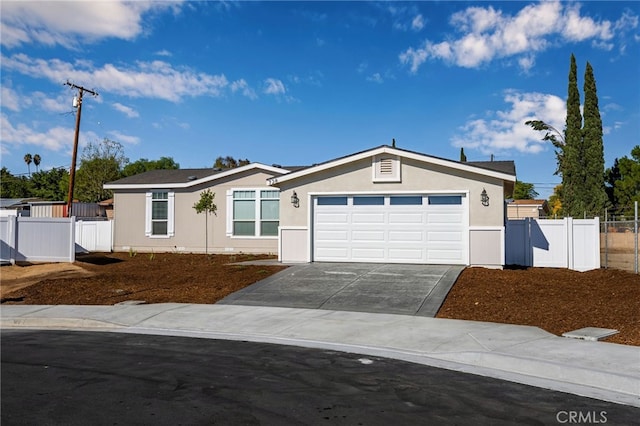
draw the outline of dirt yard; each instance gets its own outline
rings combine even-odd
[[[249,285],[285,268],[279,265],[236,265],[241,261],[264,259],[268,256],[235,255],[147,254],[110,253],[79,256],[74,264],[45,264],[21,266],[1,266],[0,271],[0,293],[3,304],[62,304],[109,305],[129,300],[136,300],[148,303],[176,302],[181,303],[214,303],[230,293]],[[537,326],[557,335],[583,327],[599,327],[616,329],[621,332],[607,340],[611,342],[640,346],[640,276],[619,270],[603,269],[581,273],[562,269],[531,268],[518,270],[492,270],[481,268],[468,268],[463,271],[441,308],[438,317],[507,323]]]

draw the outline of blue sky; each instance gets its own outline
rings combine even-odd
[[[96,98],[84,95],[80,140],[81,146],[107,138],[120,142],[131,161],[171,156],[183,168],[210,167],[220,154],[269,164],[309,165],[392,142],[393,137],[399,147],[457,161],[462,146],[469,160],[515,160],[519,179],[534,184],[541,197],[548,197],[559,180],[553,148],[523,122],[539,118],[563,130],[570,54],[577,56],[580,95],[587,60],[593,66],[603,122],[606,166],[611,166],[614,158],[629,155],[632,147],[640,142],[640,2],[361,2],[107,1],[102,2],[1,1],[1,164],[15,174],[27,173],[24,154],[41,155],[41,168],[70,167],[75,118],[72,102],[75,91],[64,84],[67,80],[99,92]]]

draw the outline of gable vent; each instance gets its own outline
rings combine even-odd
[[[393,173],[393,159],[389,158],[385,158],[380,160],[380,174],[383,175],[392,175]]]
[[[401,182],[401,162],[399,157],[395,156],[391,156],[387,155],[375,156],[372,163],[373,177],[373,182]]]

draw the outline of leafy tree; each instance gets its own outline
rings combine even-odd
[[[517,180],[514,186],[514,190],[511,198],[516,199],[535,199],[539,195],[534,188],[534,184],[524,182]]]
[[[241,159],[236,160],[236,159],[230,156],[224,157],[220,156],[216,158],[214,163],[213,168],[226,169],[234,168],[250,164],[250,162],[247,158],[243,160]]]
[[[208,253],[208,215],[212,213],[216,215],[217,207],[214,203],[215,194],[209,188],[201,192],[199,201],[192,206],[198,214],[205,212],[205,253],[209,254]]]
[[[36,171],[39,171],[39,166],[41,162],[41,157],[39,154],[35,154],[33,158],[34,165],[36,166]]]
[[[178,169],[180,168],[179,164],[174,161],[172,157],[161,157],[159,160],[151,161],[145,158],[142,158],[132,163],[127,164],[123,169],[122,177],[126,177],[152,170],[169,169]]]
[[[533,130],[540,131],[545,131],[545,136],[541,139],[543,140],[552,142],[553,146],[557,149],[555,151],[557,162],[557,168],[554,174],[557,175],[561,175],[562,155],[565,143],[564,137],[562,133],[552,126],[540,120],[530,120],[525,122],[525,124],[533,128]]]
[[[30,165],[32,162],[33,158],[31,154],[28,153],[24,156],[24,160],[28,167],[28,172],[30,176],[31,174],[30,169]]]
[[[98,202],[112,197],[112,191],[103,189],[103,185],[108,182],[121,178],[121,171],[124,165],[128,163],[128,159],[124,156],[124,152],[122,144],[105,138],[101,143],[89,143],[83,150],[81,158],[80,166],[76,174],[76,186],[75,197],[81,201],[88,202]]]
[[[614,167],[607,170],[607,176],[612,189],[612,203],[618,212],[631,217],[634,213],[634,201],[640,202],[640,145],[636,145],[631,151],[631,159],[626,156],[614,161]]]
[[[555,186],[553,194],[549,197],[548,202],[549,207],[551,215],[556,216],[563,216],[564,214],[561,201],[562,197],[562,184]]]
[[[19,177],[12,175],[6,167],[2,167],[0,170],[0,198],[27,198],[32,196],[31,181],[24,176]]]
[[[48,200],[57,201],[64,200],[68,194],[67,193],[69,173],[65,169],[61,168],[55,168],[48,171],[38,171],[31,176],[32,192],[33,196]]]
[[[464,152],[464,148],[462,147],[461,146],[460,153],[460,162],[466,162],[467,160],[467,158]]]

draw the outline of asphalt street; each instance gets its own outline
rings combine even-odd
[[[580,423],[633,424],[640,416],[640,409],[515,383],[390,359],[325,350],[249,342],[103,332],[3,330],[1,334],[1,425],[127,425],[131,424],[178,425],[218,424],[225,425],[308,425],[323,424],[356,425],[475,424],[508,425],[517,424],[544,425]]]

